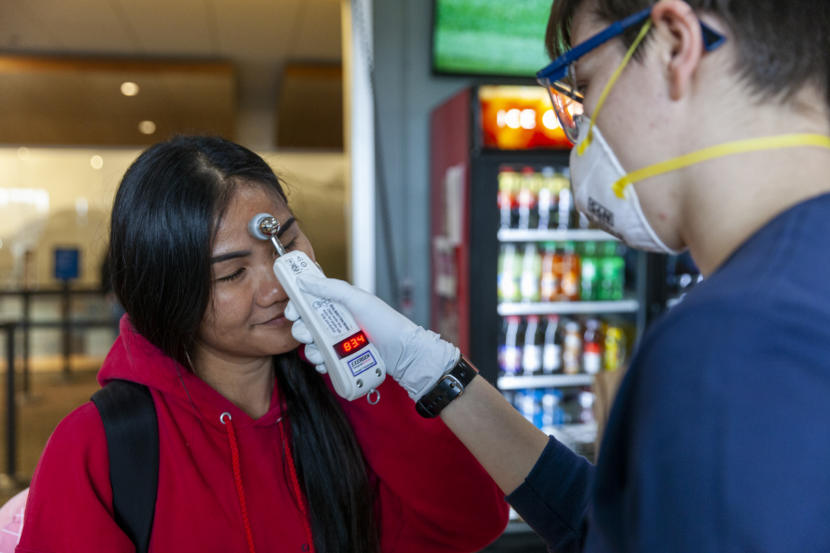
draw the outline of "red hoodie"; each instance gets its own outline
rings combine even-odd
[[[150,551],[183,553],[246,552],[248,545],[233,470],[227,427],[220,422],[220,414],[230,412],[238,445],[242,483],[256,553],[306,551],[306,521],[292,495],[291,478],[284,470],[278,421],[282,413],[275,390],[269,412],[255,420],[137,334],[125,317],[121,324],[121,334],[106,358],[97,380],[102,384],[114,378],[142,383],[150,388],[158,416],[160,454],[158,490]],[[508,507],[501,492],[477,462],[439,419],[427,420],[416,415],[411,399],[391,380],[380,387],[381,401],[373,407],[364,400],[341,402],[379,487],[381,549],[384,553],[467,552],[481,549],[497,537],[506,526]],[[46,446],[33,477],[17,553],[134,552],[135,547],[114,521],[105,434],[97,408],[90,402],[74,410],[57,427]]]

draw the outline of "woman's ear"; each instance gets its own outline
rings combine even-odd
[[[704,52],[703,35],[699,19],[690,6],[684,0],[661,0],[654,6],[651,16],[658,35],[664,43],[665,55],[660,59],[666,63],[665,71],[669,93],[669,97],[673,100],[679,100],[689,93],[693,77]]]

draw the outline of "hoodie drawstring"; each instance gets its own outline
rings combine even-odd
[[[220,415],[220,420],[227,430],[231,451],[233,472],[242,515],[249,553],[256,553],[253,540],[241,475],[239,452],[231,416],[229,412],[225,412]]]
[[[239,449],[230,413],[225,412],[220,415],[220,421],[226,428],[230,445],[234,478],[240,505],[249,553],[256,553],[254,545],[241,474]],[[299,483],[290,447],[286,435],[283,431],[282,419],[277,423],[288,464],[292,488],[302,514],[307,543],[307,551],[314,553],[314,548],[309,520],[305,503]]]
[[[299,505],[300,511],[303,516],[304,526],[308,547],[307,551],[314,553],[314,547],[311,529],[308,515],[303,495],[299,483],[291,449],[287,436],[287,432],[284,432],[283,425],[284,418],[281,418],[278,424],[280,435],[283,443],[284,453],[287,460],[292,485],[294,494]]]

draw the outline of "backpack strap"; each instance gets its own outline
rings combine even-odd
[[[98,410],[104,425],[108,451],[115,521],[136,545],[137,553],[147,553],[153,522],[158,483],[159,456],[158,423],[153,399],[147,387],[136,383],[123,380],[112,380],[91,397]]]

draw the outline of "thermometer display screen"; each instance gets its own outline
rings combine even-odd
[[[363,331],[359,331],[359,332],[337,343],[333,346],[339,357],[343,358],[363,348],[369,344],[367,337]]]

